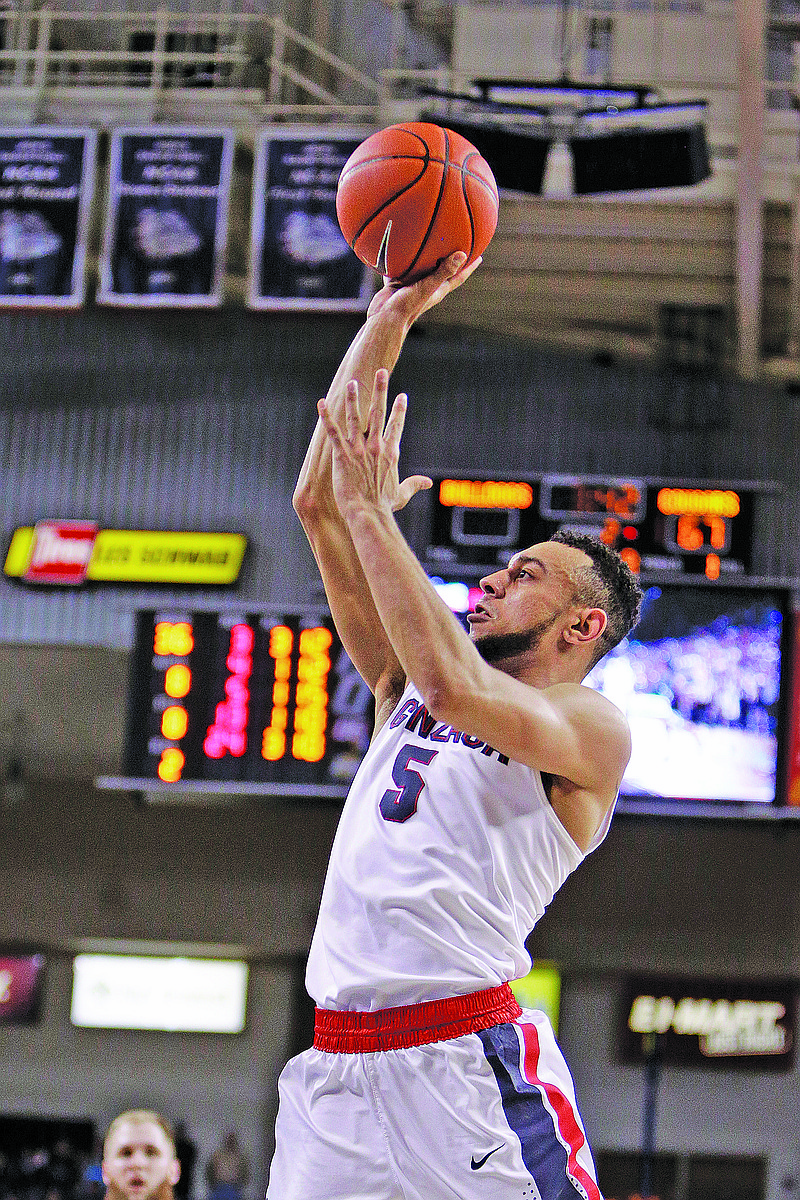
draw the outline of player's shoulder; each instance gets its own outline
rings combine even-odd
[[[627,718],[617,705],[599,691],[582,683],[557,683],[544,690],[550,701],[557,706],[564,718],[589,740],[589,749],[601,754],[605,751],[613,756],[624,755],[626,760],[630,756],[631,736]]]
[[[623,712],[605,696],[590,687],[574,684],[558,685],[557,694],[563,725],[563,742],[568,752],[564,768],[555,780],[551,802],[555,810],[577,844],[586,851],[610,809],[617,794],[632,752],[630,728]]]

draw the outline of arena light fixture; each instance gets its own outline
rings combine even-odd
[[[430,98],[430,108],[421,114],[422,119],[441,124],[468,139],[491,166],[499,188],[536,194],[541,193],[547,160],[553,141],[547,106],[522,103],[507,103],[481,100],[472,95],[423,89]]]
[[[595,108],[605,105],[628,106],[643,103],[647,96],[651,94],[651,89],[638,86],[618,86],[598,84],[580,84],[564,78],[556,81],[502,81],[480,78],[473,81],[473,86],[477,89],[481,102],[517,106],[529,105],[544,106],[546,111],[565,106],[575,109]]]
[[[491,166],[499,188],[536,194],[541,194],[547,161],[553,139],[547,132],[540,132],[532,128],[508,128],[500,122],[480,123],[462,120],[448,120],[447,126],[470,141]]]

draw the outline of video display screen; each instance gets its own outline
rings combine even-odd
[[[632,733],[632,754],[621,788],[621,796],[687,800],[774,803],[778,797],[781,717],[782,649],[787,610],[785,597],[779,590],[652,584],[646,587],[641,620],[634,633],[597,665],[584,682],[606,694],[626,714]]]
[[[32,1025],[38,1022],[41,1011],[46,961],[44,955],[38,953],[26,954],[11,954],[1,953],[0,958],[0,1026],[11,1025]]]
[[[677,803],[678,810],[692,802],[724,802],[765,805],[781,803],[781,749],[783,721],[784,652],[789,612],[788,595],[779,588],[675,583],[642,584],[645,592],[641,621],[633,633],[599,663],[583,681],[606,695],[626,714],[632,732],[632,755],[619,793],[629,811],[649,801]],[[435,586],[457,615],[464,615],[479,598],[480,590],[463,582],[434,580]]]

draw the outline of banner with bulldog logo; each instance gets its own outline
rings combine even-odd
[[[42,127],[0,129],[0,307],[78,308],[85,299],[85,267],[87,228],[94,181],[97,134],[92,130]]]
[[[118,305],[188,307],[220,305],[223,291],[225,248],[234,139],[232,131],[176,127],[149,127],[116,129],[111,141],[109,192],[104,243],[100,266],[99,302]]]
[[[349,156],[372,130],[339,127],[335,128],[286,127],[262,130],[258,138],[253,183],[250,269],[248,304],[253,309],[363,310],[368,306],[377,277],[353,254],[340,230],[336,213],[336,193],[339,176]]]

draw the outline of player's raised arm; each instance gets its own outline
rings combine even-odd
[[[331,449],[319,422],[313,434],[295,489],[293,503],[314,553],[339,635],[357,669],[375,694],[379,705],[403,689],[404,675],[380,620],[349,533],[336,504],[331,487]],[[341,417],[349,390],[353,407],[363,425],[378,373],[383,372],[378,382],[376,400],[385,409],[387,380],[413,323],[470,276],[478,261],[463,269],[464,254],[452,255],[435,272],[412,286],[400,287],[387,283],[371,302],[365,322],[348,349],[329,389],[326,401],[331,412]],[[393,506],[397,511],[427,482],[421,477],[412,477],[401,484],[397,478]]]
[[[563,535],[518,554],[507,566],[482,580],[484,596],[474,615],[470,637],[439,598],[395,522],[391,501],[393,468],[397,460],[407,398],[399,395],[384,431],[383,407],[373,401],[364,433],[358,426],[351,395],[346,398],[344,419],[336,421],[323,400],[318,409],[333,452],[332,486],[389,642],[406,676],[413,681],[432,717],[482,740],[509,757],[554,779],[551,802],[579,847],[586,848],[613,802],[630,754],[630,735],[623,715],[604,697],[580,684],[594,663],[626,633],[636,612],[638,588],[621,580],[625,564],[615,562],[606,581],[586,547],[593,540]],[[621,587],[627,598],[615,601],[614,592]]]

